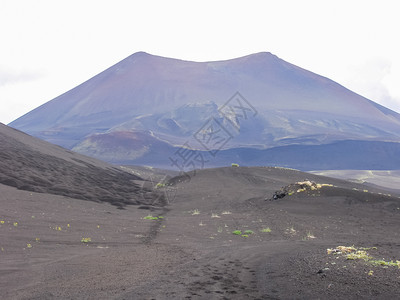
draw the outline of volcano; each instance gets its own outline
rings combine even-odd
[[[183,152],[190,153],[193,158],[199,155],[205,158],[195,167],[202,167],[206,162],[209,167],[225,165],[233,160],[245,165],[282,165],[306,170],[317,168],[308,164],[293,162],[293,150],[298,158],[311,153],[317,157],[328,154],[326,169],[346,168],[365,169],[373,163],[376,169],[387,168],[388,162],[395,161],[400,147],[400,115],[347,89],[336,82],[291,64],[268,52],[258,53],[234,59],[210,62],[196,62],[160,57],[139,51],[71,90],[37,108],[9,124],[10,126],[66,148],[113,163],[136,164],[147,164],[158,167],[173,168],[174,154]],[[340,160],[353,162],[358,156],[347,146],[353,143],[356,150],[367,149],[362,159],[349,166],[343,166]],[[271,160],[271,151],[280,153],[278,160]],[[329,150],[343,155],[329,159]],[[184,169],[188,161],[178,162],[179,168]],[[399,168],[397,162],[390,168]]]

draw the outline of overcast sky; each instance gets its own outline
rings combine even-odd
[[[199,1],[181,0],[158,1],[88,0],[0,0],[0,122],[8,123],[29,111],[65,92],[135,52],[142,51],[157,55],[196,61],[207,61],[229,59],[263,51],[268,51],[289,62],[329,78],[374,101],[400,112],[400,46],[399,37],[400,19],[397,0],[346,0],[315,0],[245,1],[203,0]]]

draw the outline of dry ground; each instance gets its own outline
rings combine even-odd
[[[198,171],[188,177],[175,177],[167,186],[158,188],[158,192],[165,192],[169,204],[164,207],[154,207],[130,205],[121,210],[109,204],[78,200],[63,196],[23,191],[0,184],[0,258],[0,287],[3,299],[339,299],[378,299],[399,298],[400,270],[397,266],[375,266],[362,260],[347,260],[344,255],[327,254],[327,249],[339,246],[376,247],[367,251],[376,259],[400,260],[400,200],[398,195],[390,195],[378,189],[365,191],[362,185],[325,177],[320,177],[291,170],[275,168],[236,168],[231,167]],[[313,190],[299,191],[278,200],[270,200],[274,192],[284,187],[305,179],[332,185]],[[245,236],[232,234],[235,230],[249,231]]]

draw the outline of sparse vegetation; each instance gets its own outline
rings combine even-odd
[[[242,232],[239,230],[234,230],[232,233],[232,234],[237,235],[242,235]]]
[[[231,166],[234,167],[239,167],[239,164],[235,163],[232,163]]]
[[[199,215],[200,213],[201,212],[197,209],[193,209],[195,210],[191,211],[191,214],[194,215]]]
[[[228,215],[233,214],[229,211],[224,211],[220,214],[224,215]]]
[[[293,236],[296,235],[297,231],[295,230],[293,226],[292,226],[288,228],[287,228],[285,232],[285,233]]]
[[[362,260],[371,265],[375,266],[392,267],[396,267],[400,268],[400,260],[392,261],[387,261],[383,259],[376,259],[366,251],[373,250],[377,250],[377,247],[365,248],[363,247],[357,248],[353,246],[347,247],[349,246],[340,246],[331,249],[327,249],[328,254],[340,255],[344,256],[348,260]],[[368,275],[373,275],[373,271],[369,271]]]
[[[244,233],[246,235],[254,234],[255,233],[251,230],[245,230]]]
[[[83,243],[87,243],[91,242],[91,238],[89,237],[85,237],[81,239],[82,244]]]
[[[316,237],[309,231],[308,230],[306,237],[308,239],[315,239]]]
[[[162,219],[165,217],[161,216],[156,217],[158,216],[153,216],[149,214],[150,215],[148,215],[142,219],[149,220],[157,220]]]
[[[166,186],[166,184],[164,183],[159,182],[161,183],[157,183],[155,187],[156,188],[161,188]]]
[[[266,228],[262,228],[260,231],[260,232],[265,233],[270,233],[272,230],[268,227]]]

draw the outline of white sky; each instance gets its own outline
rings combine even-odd
[[[108,0],[0,0],[0,122],[7,124],[27,112],[65,92],[135,52],[142,51],[157,55],[196,61],[207,61],[234,58],[262,51],[268,51],[289,62],[334,80],[352,90],[374,101],[400,112],[400,45],[399,38],[400,20],[397,0],[333,0],[287,0],[265,1],[205,0],[198,1],[182,0],[138,1]]]

